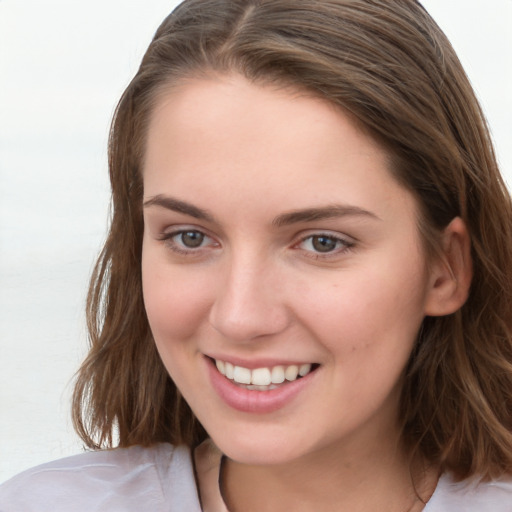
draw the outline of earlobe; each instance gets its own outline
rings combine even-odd
[[[455,312],[464,304],[468,296],[472,278],[471,241],[465,223],[460,217],[455,217],[443,231],[441,245],[441,252],[431,266],[430,279],[425,311],[426,316],[444,316]]]

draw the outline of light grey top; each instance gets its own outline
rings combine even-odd
[[[135,447],[84,453],[38,466],[20,474],[0,486],[0,512],[182,512],[201,512],[190,453],[187,447],[174,447],[169,444],[159,444],[149,448]]]
[[[137,447],[85,453],[45,464],[25,471],[0,486],[0,512],[141,512],[201,512],[190,450],[185,447],[175,447],[166,443],[147,448]],[[437,488],[423,512],[512,512],[512,479],[480,484],[454,483],[450,476],[445,474],[440,479]]]

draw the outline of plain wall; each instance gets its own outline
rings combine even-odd
[[[158,24],[178,2],[158,0],[98,0],[80,1],[0,0],[0,482],[27,467],[80,451],[80,443],[72,431],[69,418],[70,381],[86,351],[84,307],[88,277],[106,231],[109,194],[106,161],[106,141],[110,119],[117,100],[133,74]],[[512,60],[512,0],[424,0],[424,4],[448,35],[466,68],[487,114],[505,176],[512,183]]]

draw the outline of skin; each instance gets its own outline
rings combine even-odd
[[[417,228],[417,206],[414,197],[389,174],[387,153],[362,131],[347,114],[324,101],[294,90],[252,84],[236,74],[186,81],[160,95],[149,125],[143,170],[144,190],[143,291],[148,318],[161,359],[185,398],[218,447],[228,456],[224,476],[224,494],[230,510],[388,510],[397,512],[422,509],[412,486],[410,464],[400,445],[397,411],[402,374],[425,314],[444,314],[457,307],[446,265],[427,264]],[[252,362],[311,362],[320,365],[301,392],[277,411],[263,414],[243,413],[227,405],[210,385],[206,356]],[[412,477],[425,500],[435,487],[436,470],[427,471],[419,464]],[[449,262],[463,261],[465,257],[449,252],[464,239],[464,226],[456,222],[445,238]],[[340,204],[345,211],[315,220],[287,214]],[[318,252],[319,241],[328,242],[328,252]],[[169,197],[202,210],[198,213],[180,203],[168,201]],[[199,241],[198,247],[190,247],[191,238]],[[183,233],[193,231],[193,237],[184,238]]]

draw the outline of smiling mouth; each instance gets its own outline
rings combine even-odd
[[[265,367],[253,369],[237,366],[225,361],[214,359],[212,360],[220,373],[236,385],[249,390],[264,391],[269,391],[277,388],[304,377],[315,370],[319,365],[315,363],[306,363],[298,365],[278,365],[271,367]]]

